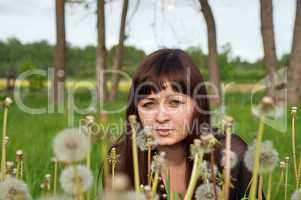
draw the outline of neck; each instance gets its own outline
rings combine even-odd
[[[166,153],[166,159],[169,165],[174,167],[182,165],[186,163],[186,152],[184,147],[182,143],[176,143],[178,144],[170,145],[166,145],[158,146],[158,150]]]

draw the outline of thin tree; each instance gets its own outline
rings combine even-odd
[[[274,89],[275,83],[277,63],[277,60],[275,44],[274,28],[273,19],[273,4],[272,0],[260,0],[260,5],[261,25],[261,29],[262,39],[264,50],[264,64],[265,66],[268,79],[267,80],[267,95],[271,97],[275,97],[275,93]]]
[[[210,101],[219,104],[220,102],[221,95],[220,78],[218,62],[217,40],[216,28],[214,16],[211,7],[208,2],[208,0],[199,0],[199,2],[201,6],[201,10],[205,19],[207,26],[208,46],[208,63],[209,79],[211,83],[215,87],[211,88],[212,87],[208,88],[215,89],[214,94],[215,95],[219,95],[215,98]],[[212,90],[211,91],[212,94]]]
[[[288,71],[288,103],[291,105],[298,106],[298,105],[300,101],[301,91],[300,87],[301,83],[301,0],[297,0],[296,8],[296,12],[294,29],[292,47],[291,53],[289,58]]]
[[[124,50],[124,41],[126,37],[125,34],[126,19],[128,11],[128,0],[123,0],[123,5],[121,17],[120,27],[119,36],[119,40],[118,44],[114,58],[113,65],[112,70],[113,68],[112,79],[112,86],[109,98],[109,100],[113,101],[116,100],[117,95],[118,91],[119,79],[119,75],[118,71],[121,69],[122,65]]]
[[[103,0],[97,0],[97,38],[96,59],[96,89],[97,99],[98,103],[99,103],[107,99],[107,90],[105,73],[106,67],[106,56],[105,35],[105,1]]]
[[[65,24],[65,0],[57,0],[55,1],[56,23],[56,42],[54,58],[54,70],[53,91],[53,99],[55,108],[57,109],[59,103],[63,103],[64,95],[65,70],[65,57],[66,53]]]

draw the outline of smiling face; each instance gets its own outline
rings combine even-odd
[[[156,94],[154,93],[149,94],[138,102],[138,111],[139,117],[144,127],[149,126],[154,127],[154,136],[157,140],[160,145],[172,145],[177,143],[181,141],[187,137],[189,128],[192,120],[193,113],[196,103],[191,97],[184,94],[173,91],[171,86],[169,82],[166,82],[167,87],[163,90]]]

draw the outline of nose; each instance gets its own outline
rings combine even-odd
[[[155,117],[155,120],[160,123],[163,123],[169,120],[169,115],[163,105],[161,104],[158,109]]]

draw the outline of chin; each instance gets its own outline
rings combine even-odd
[[[172,138],[160,138],[158,144],[158,145],[163,146],[169,146],[177,144],[183,141],[184,140],[176,140]]]

